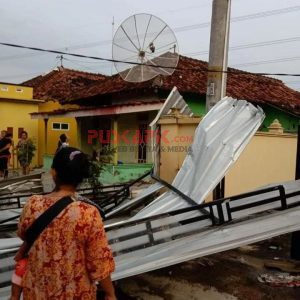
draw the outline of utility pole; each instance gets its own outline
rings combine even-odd
[[[290,254],[292,259],[300,261],[300,231],[295,231],[297,232],[293,232],[291,238],[291,249]],[[298,126],[297,149],[296,158],[296,171],[295,178],[296,180],[300,179],[300,123]]]
[[[114,34],[115,22],[114,17],[113,15],[112,22],[112,39],[113,41]],[[111,63],[111,75],[113,75],[113,63]],[[113,61],[113,52],[112,54],[112,57],[111,57]]]
[[[213,72],[208,72],[207,89],[206,104],[207,112],[219,101],[226,95],[226,83],[227,77],[225,71],[227,71],[228,57],[229,34],[230,20],[231,0],[213,0],[212,8],[211,29],[210,41],[209,58],[209,63],[208,70]]]
[[[208,111],[219,101],[226,96],[226,87],[227,75],[225,71],[227,71],[228,59],[229,38],[230,22],[231,0],[213,0],[212,9],[211,28],[208,71],[206,103],[206,110]],[[213,198],[216,199],[223,198],[225,193],[225,179],[224,177],[215,189],[213,193]]]

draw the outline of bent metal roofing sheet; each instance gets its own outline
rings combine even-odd
[[[258,194],[252,193],[241,195],[237,198],[220,200],[223,211],[232,212],[231,221],[213,227],[210,218],[187,218],[187,212],[181,212],[156,216],[137,221],[126,222],[122,224],[113,224],[105,226],[110,244],[114,252],[116,264],[116,269],[111,278],[116,280],[168,266],[199,257],[212,254],[256,242],[300,229],[300,189],[299,181],[290,181],[277,186],[257,190]],[[11,238],[1,240],[0,257],[0,285],[9,284],[14,263],[13,258],[17,247],[22,242],[18,239]],[[0,289],[0,299],[7,299],[4,289]],[[195,207],[191,210],[195,212],[199,209]],[[284,195],[279,192],[284,190]]]
[[[237,100],[227,97],[217,103],[206,115],[199,124],[195,132],[193,144],[172,184],[176,188],[199,204],[203,202],[209,193],[219,183],[231,166],[232,166],[262,123],[265,116],[263,112],[259,107],[257,108],[245,100]],[[168,191],[156,199],[132,218],[134,219],[143,218],[149,216],[181,208],[191,206],[186,201],[172,191]]]

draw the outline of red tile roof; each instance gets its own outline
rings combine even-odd
[[[80,71],[64,68],[58,68],[43,76],[38,76],[27,81],[21,84],[28,86],[33,87],[34,97],[36,99],[65,101],[75,97],[77,92],[86,86],[90,85],[93,83],[100,82],[108,78],[107,76],[100,74],[91,73]]]
[[[183,56],[180,57],[177,70],[170,76],[158,77],[149,81],[141,83],[134,83],[126,82],[118,75],[111,76],[100,82],[97,82],[85,87],[77,92],[75,97],[68,99],[64,102],[75,102],[80,99],[84,99],[97,96],[100,105],[101,96],[133,90],[152,88],[156,85],[160,89],[170,91],[175,85],[181,93],[187,93],[206,94],[207,73],[190,70],[195,68],[205,70],[208,68],[208,63],[202,60],[198,60]],[[269,104],[300,115],[300,93],[286,86],[282,81],[272,78],[251,73],[246,72],[236,74],[228,73],[227,90],[227,95],[239,99],[244,99],[257,104]],[[229,68],[228,71],[235,71],[239,72],[240,70]],[[79,102],[84,104],[84,101]]]
[[[95,98],[94,104],[98,102],[100,106],[103,97],[114,94],[147,89],[150,90],[156,87],[162,90],[170,91],[175,85],[181,93],[193,93],[202,95],[206,94],[207,73],[195,71],[190,69],[207,70],[208,66],[207,62],[190,58],[184,56],[180,56],[177,70],[170,76],[160,76],[146,82],[140,83],[132,83],[124,81],[119,75],[107,76],[61,68],[44,76],[39,76],[23,83],[25,85],[34,86],[34,99],[58,100],[62,103],[77,103],[84,104],[87,98]],[[268,77],[245,72],[246,73],[228,74],[227,89],[227,95],[239,99],[244,99],[254,103],[274,105],[286,111],[300,115],[300,93],[286,86],[282,81]],[[229,68],[229,71],[240,71],[240,70]]]

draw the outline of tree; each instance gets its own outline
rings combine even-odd
[[[18,145],[17,153],[17,157],[20,164],[23,169],[23,173],[24,175],[29,173],[29,167],[31,163],[35,153],[36,149],[36,147],[31,139],[27,139],[27,140],[23,142]]]
[[[90,159],[89,166],[89,176],[88,181],[93,190],[94,196],[98,193],[101,186],[101,181],[100,183],[99,178],[104,169],[106,164],[111,162],[114,154],[116,151],[116,149],[109,146],[103,146],[101,150],[95,151]]]

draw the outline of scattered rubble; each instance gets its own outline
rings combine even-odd
[[[291,275],[287,273],[264,273],[266,274],[261,274],[257,277],[259,282],[268,284],[273,287],[300,287],[300,276],[297,276]]]

